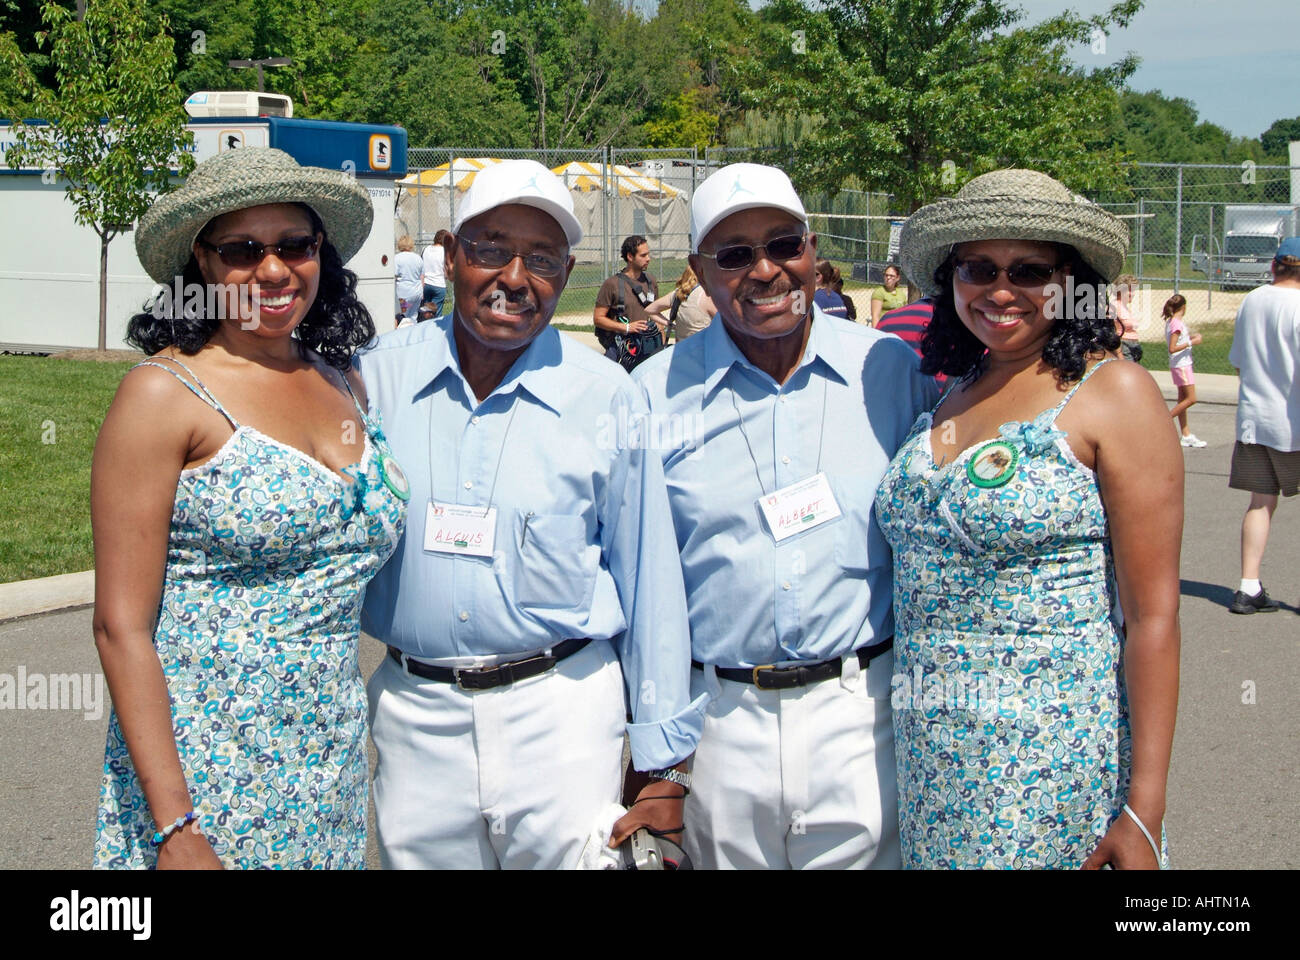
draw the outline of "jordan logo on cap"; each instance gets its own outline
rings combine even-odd
[[[730,192],[724,203],[729,203],[738,193],[743,192],[754,196],[754,192],[743,184],[738,177],[734,182]]]

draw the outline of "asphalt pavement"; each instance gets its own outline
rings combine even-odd
[[[1179,717],[1170,776],[1166,825],[1172,863],[1176,868],[1283,869],[1300,867],[1300,789],[1296,744],[1300,742],[1300,716],[1294,709],[1300,678],[1300,498],[1282,501],[1276,514],[1263,575],[1264,583],[1284,608],[1275,613],[1236,617],[1226,610],[1239,576],[1239,526],[1248,495],[1226,488],[1234,426],[1234,407],[1206,404],[1191,409],[1191,428],[1210,445],[1205,449],[1187,449],[1187,508],[1182,560],[1182,678]],[[84,868],[90,863],[108,712],[106,703],[97,714],[83,702],[78,710],[0,709],[0,868]],[[88,607],[0,623],[0,679],[77,673],[91,676],[90,693],[101,673],[91,634],[91,611]],[[367,676],[381,662],[382,646],[363,636],[360,659]],[[367,862],[377,868],[373,826]]]

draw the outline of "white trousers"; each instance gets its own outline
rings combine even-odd
[[[377,752],[374,794],[382,866],[388,869],[569,868],[575,865],[594,826],[619,796],[626,711],[621,670],[611,644],[595,640],[545,674],[492,690],[472,691],[410,675],[388,655],[368,683],[371,729]]]
[[[692,698],[709,689],[713,694],[692,768],[693,786],[685,805],[685,848],[697,869],[816,868],[897,868],[901,867],[893,727],[890,700],[893,651],[875,658],[864,672],[854,654],[844,658],[843,677],[789,690],[761,690],[750,684],[717,678],[712,669],[692,670]]]

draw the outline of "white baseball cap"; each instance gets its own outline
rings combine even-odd
[[[691,251],[698,254],[701,242],[715,225],[730,215],[743,210],[761,207],[774,207],[791,213],[807,225],[808,221],[806,211],[789,178],[782,170],[770,166],[748,163],[735,163],[722,168],[706,179],[695,191],[691,206]]]
[[[499,206],[510,204],[522,204],[538,208],[551,216],[563,229],[570,247],[576,246],[583,237],[582,227],[575,215],[571,195],[558,176],[537,161],[521,159],[504,161],[484,168],[476,173],[462,203],[458,206],[452,228],[453,233],[457,233],[465,222]]]

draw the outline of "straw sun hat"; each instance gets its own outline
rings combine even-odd
[[[1129,243],[1128,229],[1123,222],[1044,173],[1023,169],[1005,169],[984,174],[969,181],[954,197],[922,207],[905,222],[900,238],[900,261],[910,280],[932,297],[939,292],[934,282],[934,272],[946,259],[955,243],[1000,239],[1067,243],[1109,283],[1121,272]]]
[[[216,216],[245,208],[273,203],[303,203],[313,209],[322,221],[328,239],[345,263],[360,249],[371,228],[373,211],[367,190],[344,172],[299,165],[290,155],[275,148],[247,147],[226,151],[197,165],[180,188],[157,199],[141,218],[135,235],[138,258],[151,278],[166,285],[181,275],[192,253],[193,244],[203,227]]]

